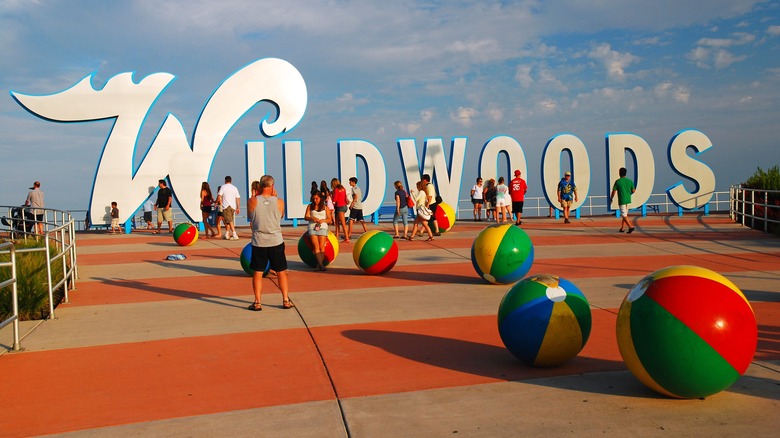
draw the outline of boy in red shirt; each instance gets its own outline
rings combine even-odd
[[[510,180],[509,189],[512,202],[512,213],[516,216],[515,225],[519,226],[523,223],[521,219],[524,202],[524,197],[527,191],[527,184],[525,180],[521,178],[521,174],[520,170],[514,170],[514,179]]]

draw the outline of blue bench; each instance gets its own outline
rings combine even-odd
[[[387,206],[382,206],[372,214],[372,220],[375,225],[378,224],[382,217],[383,216],[390,216],[390,220],[395,215],[396,207],[395,205],[385,205]],[[408,215],[411,220],[415,220],[415,212],[413,208],[408,208]]]

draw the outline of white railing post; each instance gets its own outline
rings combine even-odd
[[[0,251],[9,247],[10,262],[1,262],[0,266],[10,266],[11,274],[10,278],[0,283],[0,289],[11,286],[12,290],[11,298],[12,300],[12,315],[4,321],[0,321],[0,330],[12,322],[13,326],[13,343],[12,347],[13,351],[20,351],[19,318],[17,280],[15,245],[11,242],[0,243]]]

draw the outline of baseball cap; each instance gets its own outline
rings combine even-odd
[[[515,170],[514,173],[515,176],[520,176],[521,174],[520,170]]]
[[[567,171],[568,172],[565,172],[564,176],[571,176],[571,172]]]

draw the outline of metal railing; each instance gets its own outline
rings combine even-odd
[[[54,301],[54,292],[63,288],[63,302],[69,303],[69,289],[75,289],[78,275],[75,229],[75,221],[69,212],[51,209],[38,209],[38,217],[31,213],[31,209],[26,207],[0,206],[0,210],[7,213],[1,217],[0,233],[5,232],[11,240],[43,239],[43,247],[16,249],[15,252],[20,254],[25,253],[43,252],[45,254],[49,305],[49,318],[53,320],[55,316]],[[55,263],[60,263],[62,276],[54,281],[52,268]],[[36,224],[42,225],[43,234],[36,234]]]
[[[651,194],[644,206],[635,209],[641,211],[643,217],[649,212],[669,214],[676,213],[681,216],[685,210],[674,204],[667,193]],[[608,196],[602,195],[591,196],[589,195],[578,209],[571,211],[576,217],[612,214],[615,212],[609,209]],[[550,207],[554,208],[552,214],[557,216],[560,211],[559,206],[550,204],[545,197],[525,197],[523,212],[523,217],[547,217],[550,213]],[[730,206],[729,191],[712,192],[712,197],[708,204],[701,207],[707,215],[710,210],[727,212]],[[456,216],[468,218],[472,214],[473,208],[470,199],[460,199],[456,211]],[[461,207],[465,204],[466,208]]]
[[[10,278],[0,283],[0,290],[11,286],[12,315],[5,320],[0,322],[0,330],[13,322],[13,350],[18,352],[21,348],[19,334],[19,317],[17,283],[16,256],[15,246],[13,242],[0,243],[0,252],[8,250],[10,257],[9,262],[0,262],[0,267],[10,267]]]
[[[780,190],[765,190],[744,188],[738,185],[730,187],[730,218],[736,222],[740,222],[744,226],[748,226],[755,229],[761,229],[765,232],[769,232],[769,224],[780,224]]]

